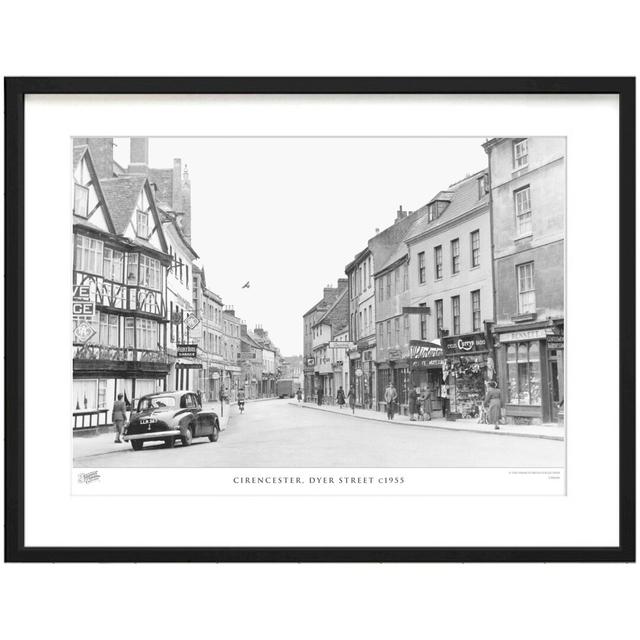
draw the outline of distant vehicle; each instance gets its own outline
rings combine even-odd
[[[181,440],[183,446],[190,446],[194,438],[208,437],[211,442],[216,442],[219,436],[220,428],[218,415],[212,410],[203,410],[196,394],[188,391],[164,392],[147,395],[139,399],[136,409],[124,431],[123,439],[131,443],[133,450],[141,450],[145,441],[163,441],[167,447],[173,447],[177,439]]]
[[[276,395],[280,398],[284,398],[286,397],[293,398],[298,385],[294,379],[280,379],[276,381]]]

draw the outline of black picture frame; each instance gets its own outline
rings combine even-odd
[[[10,562],[635,562],[635,521],[635,228],[636,120],[635,77],[219,77],[5,77],[5,540],[5,561]],[[619,545],[610,547],[191,547],[26,547],[24,535],[25,500],[24,457],[24,263],[25,255],[24,214],[24,146],[25,136],[24,103],[27,94],[511,94],[616,94],[619,99],[620,306],[619,397]]]

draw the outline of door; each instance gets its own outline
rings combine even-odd
[[[561,400],[560,395],[560,383],[558,361],[556,357],[549,360],[549,381],[550,401],[551,409],[550,413],[552,422],[558,422],[558,411],[559,409],[558,404]]]

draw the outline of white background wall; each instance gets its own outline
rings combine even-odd
[[[640,572],[637,565],[280,565],[58,565],[0,566],[4,626],[12,637],[52,637],[108,639],[149,635],[151,628],[156,638],[203,637],[203,630],[215,623],[216,632],[227,638],[268,637],[291,638],[363,637],[372,638],[472,638],[511,639],[628,637],[638,625],[637,606]],[[346,3],[331,0],[305,14],[298,2],[204,5],[186,0],[169,12],[150,12],[151,3],[115,1],[106,12],[102,6],[71,2],[40,4],[26,1],[5,7],[0,52],[3,75],[634,75],[640,72],[637,53],[637,22],[630,14],[632,3],[613,0],[576,18],[576,5],[540,0],[535,9],[503,0],[488,6],[462,0],[456,3],[455,47],[451,43],[451,13],[448,3]],[[168,616],[157,613],[158,586],[170,587],[187,583],[202,593],[215,589],[215,616],[209,607],[193,608],[185,615]],[[153,46],[153,55],[117,55],[121,45],[116,35],[127,32],[127,47],[134,33],[125,26],[149,23],[155,33],[171,33],[171,47]],[[120,606],[127,592],[136,594],[137,607]],[[86,40],[91,55],[78,55],[78,45]],[[521,28],[522,46],[516,46],[515,25]],[[317,616],[320,600],[331,616]],[[158,16],[167,16],[164,25],[156,22]]]

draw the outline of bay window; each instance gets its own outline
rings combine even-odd
[[[99,240],[80,235],[75,235],[75,269],[81,271],[97,275],[102,275],[103,265],[103,242]]]

